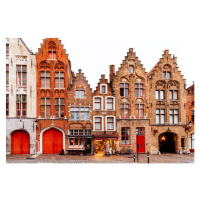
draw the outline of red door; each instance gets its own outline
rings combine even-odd
[[[138,136],[138,145],[139,143],[138,148],[138,153],[145,153],[145,136],[144,132],[145,132],[143,127],[139,128],[136,128],[136,132],[138,135],[137,137],[136,135],[136,140],[137,142],[137,138]]]
[[[30,138],[28,133],[24,131],[18,131],[14,132],[11,136],[11,154],[29,154],[30,152]]]
[[[55,154],[60,153],[63,148],[63,134],[59,131],[55,129],[51,129],[43,133],[43,154]]]

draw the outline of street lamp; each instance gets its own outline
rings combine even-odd
[[[186,154],[188,154],[188,146],[187,142],[188,140],[188,132],[189,130],[192,126],[192,122],[191,120],[188,124],[188,125],[185,126],[186,136]]]

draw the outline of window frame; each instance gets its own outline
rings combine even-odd
[[[21,64],[22,65],[18,64],[16,66],[16,83],[17,87],[27,87],[27,65]],[[24,71],[23,72],[23,68],[24,66],[26,70]],[[18,67],[20,66],[20,71],[18,71]],[[25,79],[24,77],[23,74],[24,75],[26,75]],[[26,84],[23,84],[25,80]]]
[[[137,136],[137,132],[138,132],[138,136],[146,136],[145,135],[145,127],[136,127],[135,131],[136,130],[135,134],[136,132],[136,136]],[[142,129],[144,133],[143,135],[140,133],[142,133]]]
[[[140,98],[144,96],[144,84],[142,83],[135,83],[135,88],[134,86],[135,90],[135,97],[139,97]],[[137,87],[137,85],[138,85],[138,86]],[[143,87],[140,87],[141,86]],[[137,94],[136,95],[136,93],[137,93]],[[142,93],[142,94],[141,95],[141,93]]]
[[[85,98],[85,94],[85,90],[81,89],[76,89],[75,92],[75,98],[83,98],[81,99]],[[83,92],[84,96],[84,97],[81,97],[81,93],[79,92]],[[77,93],[78,91],[78,95],[77,97]]]
[[[115,131],[116,129],[116,125],[115,116],[109,115],[108,117],[107,115],[105,119],[106,121],[105,125],[106,123],[106,131]],[[108,118],[112,118],[113,119],[112,124],[113,124],[113,129],[108,129],[108,123],[112,123],[111,122],[108,122]]]
[[[6,117],[10,116],[9,115],[9,94],[6,94]]]
[[[51,75],[50,71],[44,71],[40,71],[40,76],[41,88],[44,89],[50,89],[51,87]],[[47,76],[47,72],[48,72],[49,76]],[[44,76],[41,74],[44,73]],[[44,82],[41,80],[44,79]],[[49,83],[46,81],[49,80]],[[44,87],[41,85],[44,84]],[[46,86],[49,84],[49,87]]]
[[[171,72],[169,71],[163,71],[163,79],[171,79]],[[170,77],[167,76],[170,75]]]
[[[58,118],[64,118],[65,116],[65,98],[55,98],[55,117]],[[56,100],[58,99],[58,104],[56,104]],[[63,111],[61,111],[61,107],[63,106]],[[58,111],[56,111],[56,107],[58,107]],[[63,100],[63,104],[62,105],[61,100]],[[56,116],[58,113],[58,117]],[[62,115],[63,112],[63,117]]]
[[[138,114],[134,116],[137,118],[138,119],[143,119],[144,118],[144,114],[145,104],[143,103],[136,103],[135,106],[135,114]],[[136,109],[136,107],[138,104],[138,109]],[[141,115],[141,111],[143,111],[142,113],[142,117]],[[141,107],[142,106],[144,107]]]
[[[127,145],[131,145],[131,138],[130,135],[131,137],[130,131],[130,127],[121,127],[121,145],[126,146]],[[122,129],[126,130],[124,131],[125,133],[125,135],[122,135]],[[126,138],[123,140],[125,141],[123,145],[122,141],[122,137]],[[126,133],[127,133],[127,130],[129,130],[128,132],[128,136]],[[129,137],[129,140],[127,140],[127,137]],[[126,142],[129,141],[129,143]]]
[[[70,109],[70,120],[73,121],[89,121],[90,117],[90,108],[86,106],[86,107],[71,106]],[[84,113],[84,119],[82,119],[82,113]],[[74,119],[72,119],[72,114],[73,112]],[[87,115],[88,113],[88,117],[87,119]],[[78,115],[78,119],[76,118]],[[84,111],[82,110],[83,108],[84,110]],[[75,110],[72,110],[73,109]]]
[[[179,124],[179,109],[169,109],[169,114],[170,118],[170,124]],[[177,116],[177,123],[175,123],[176,119]],[[177,111],[178,111],[178,114],[174,112]],[[170,113],[172,110],[173,112],[174,113]],[[172,119],[173,119],[173,123],[171,120]],[[173,118],[171,118],[171,117],[172,117]]]
[[[177,90],[169,90],[169,96],[169,100],[174,101],[179,100],[179,91]],[[174,93],[177,92],[177,99],[174,99],[174,95],[175,97]],[[170,96],[172,96],[172,98],[170,98]],[[171,95],[170,94],[171,92]]]
[[[51,98],[47,97],[49,98],[43,97],[45,98],[40,98],[40,110],[41,118],[46,119],[52,118],[51,117]],[[50,103],[48,104],[47,105],[47,100],[48,98]],[[42,99],[44,99],[44,104],[42,104]],[[42,111],[42,107],[44,107],[44,111]],[[47,107],[49,107],[49,111],[47,111]],[[42,117],[42,113],[44,113],[44,117]],[[47,117],[47,115],[49,112],[49,117]]]
[[[9,86],[9,64],[6,64],[6,86]]]
[[[55,50],[48,50],[48,59],[46,60],[57,60],[57,51]],[[52,54],[50,54],[50,53],[51,53]],[[50,56],[51,55],[51,58]],[[55,58],[54,59],[54,57],[55,57]]]
[[[107,94],[107,84],[100,84],[100,94]],[[103,93],[103,89],[101,88],[105,87],[105,91]]]
[[[129,104],[127,103],[120,103],[120,117],[123,119],[128,119],[129,117]],[[126,109],[128,111],[126,115],[125,113]],[[128,105],[128,107],[125,106]]]
[[[120,97],[125,97],[129,97],[129,84],[127,83],[120,83],[120,93]],[[126,90],[127,92],[127,96],[126,95]],[[123,84],[123,87],[121,87],[122,86]],[[121,95],[122,94],[123,92],[123,95]],[[126,86],[127,86],[127,87],[126,88]]]
[[[133,74],[134,72],[134,66],[133,65],[129,65],[129,74]],[[133,70],[130,70],[131,69]]]
[[[165,90],[156,90],[156,100],[165,100]],[[161,98],[161,92],[163,92],[163,98]],[[157,99],[157,95],[158,93],[158,97]]]
[[[166,118],[165,110],[167,109],[157,108],[156,107],[156,124],[162,124],[160,125],[165,124],[165,116]],[[160,123],[162,122],[162,116],[164,116],[164,123]],[[159,116],[159,123],[157,123],[157,116]],[[160,111],[163,110],[164,110],[164,114]],[[157,112],[158,110],[159,112],[158,114]]]
[[[64,71],[55,71],[55,85],[55,89],[65,89],[65,75]],[[63,80],[63,83],[61,83],[61,80]],[[56,82],[58,79],[58,83],[57,83]],[[56,75],[57,73],[58,75],[57,77]],[[63,76],[60,75],[63,74]],[[58,86],[57,88],[57,84],[58,84]]]
[[[27,115],[27,95],[25,94],[16,94],[16,117],[26,117]],[[25,97],[25,101],[24,102],[23,97]],[[24,116],[24,112],[25,110],[25,114]],[[19,101],[18,103],[18,98],[19,100]],[[21,97],[19,98],[17,97]],[[19,112],[19,116],[18,114]]]

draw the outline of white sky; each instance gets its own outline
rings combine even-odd
[[[186,80],[187,86],[188,88],[192,84],[194,80],[194,76],[193,72],[194,66],[193,57],[192,44],[191,40],[187,39],[162,39],[120,38],[99,38],[95,39],[65,38],[59,38],[67,51],[72,64],[72,69],[76,74],[78,71],[78,69],[82,69],[83,74],[84,73],[92,88],[95,89],[100,78],[101,74],[105,74],[109,80],[109,65],[114,64],[117,70],[127,53],[129,48],[133,48],[147,72],[148,72],[152,69],[162,56],[164,50],[169,48],[169,52],[177,57],[177,63],[182,74]],[[43,40],[43,38],[28,38],[24,37],[26,38],[22,38],[30,49],[32,49],[34,53],[37,52],[39,47]]]

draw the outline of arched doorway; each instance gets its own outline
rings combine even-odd
[[[16,131],[11,134],[11,154],[29,154],[30,152],[30,138],[29,134],[25,131],[21,130],[17,131]]]
[[[175,153],[176,151],[176,142],[177,136],[175,134],[168,132],[164,133],[159,136],[159,151],[162,152],[171,153]]]
[[[55,154],[60,153],[63,148],[63,136],[62,132],[58,131],[60,130],[55,129],[51,128],[53,129],[50,129],[44,132],[42,136],[44,138],[42,139],[43,145],[43,152],[41,153],[46,154]]]

